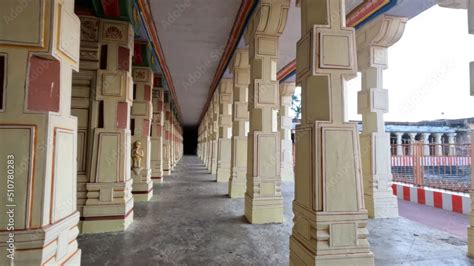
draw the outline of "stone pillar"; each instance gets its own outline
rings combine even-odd
[[[165,116],[164,129],[163,152],[163,172],[164,176],[167,176],[171,174],[171,168],[170,153],[171,149],[170,138],[170,123],[171,118],[170,105],[170,96],[168,92],[165,95],[164,112]]]
[[[217,165],[217,182],[228,182],[230,178],[231,150],[232,124],[232,94],[233,90],[232,79],[222,79],[220,83],[219,92],[220,90],[219,103],[219,119],[218,142]]]
[[[133,180],[132,191],[135,201],[149,201],[153,195],[153,183],[151,179],[151,151],[150,128],[153,110],[152,101],[152,91],[154,75],[152,69],[148,67],[141,67],[133,66],[134,97],[131,112],[131,130],[132,134],[131,153],[131,175]]]
[[[243,198],[246,190],[247,158],[247,133],[246,123],[248,123],[248,88],[250,81],[250,77],[249,54],[248,49],[237,49],[231,64],[231,70],[233,74],[233,108],[232,115],[233,119],[231,153],[231,174],[230,176],[228,193],[231,198]]]
[[[398,217],[398,202],[392,191],[391,184],[392,178],[391,171],[390,134],[385,132],[384,113],[388,113],[388,91],[383,88],[383,72],[388,66],[388,59],[387,52],[388,48],[398,41],[402,36],[407,19],[405,18],[382,15],[357,31],[357,57],[359,69],[362,73],[362,89],[358,94],[358,113],[362,115],[363,131],[360,135],[365,204],[370,218],[391,218]]]
[[[374,265],[373,255],[369,249],[367,224],[368,214],[364,204],[359,139],[356,123],[346,123],[345,110],[345,91],[346,79],[357,73],[357,66],[354,28],[345,27],[345,8],[343,0],[301,0],[302,22],[302,37],[297,46],[297,85],[302,87],[302,123],[296,128],[296,148],[295,199],[293,203],[294,223],[290,244],[290,265]]]
[[[151,129],[151,167],[152,171],[151,175],[153,180],[162,181],[164,173],[163,172],[163,138],[164,116],[164,92],[162,87],[161,77],[155,76],[152,102],[153,104],[153,116]]]
[[[125,230],[133,220],[133,213],[132,180],[130,176],[131,162],[130,110],[133,99],[132,92],[131,62],[133,45],[133,30],[132,25],[126,22],[111,20],[100,19],[99,31],[90,30],[92,35],[97,31],[100,49],[100,65],[95,82],[96,86],[93,90],[98,112],[95,128],[91,137],[92,152],[90,174],[90,178],[86,184],[87,196],[86,204],[83,208],[82,227],[82,233],[93,233]]]
[[[278,82],[276,77],[278,57],[278,47],[279,37],[285,29],[290,0],[261,0],[257,6],[246,33],[245,40],[249,48],[250,79],[249,94],[249,116],[250,126],[248,138],[247,185],[245,199],[245,215],[248,221],[253,224],[274,223],[283,223],[283,200],[281,190],[280,161],[280,138],[277,123],[277,114],[279,107],[279,95]]]
[[[454,0],[438,0],[438,4],[443,7],[467,9],[468,19],[468,28],[469,34],[474,34],[474,1],[460,0],[452,1]],[[474,219],[470,218],[470,223],[468,227],[468,256],[474,257]],[[470,62],[470,86],[471,96],[474,96],[474,62]],[[471,183],[470,198],[474,200],[474,171],[471,171]],[[471,208],[470,217],[474,217],[474,204],[471,204]],[[471,139],[474,139],[474,128],[471,128]],[[471,155],[474,159],[474,149],[471,149],[472,155]],[[438,154],[438,147],[436,150]],[[456,46],[453,44],[453,48]],[[441,139],[441,137],[438,138]]]
[[[217,173],[217,159],[218,145],[219,123],[219,92],[220,91],[216,90],[213,97],[212,101],[211,124],[211,151],[210,166],[210,170],[211,174],[216,175]]]
[[[436,133],[434,134],[435,140],[435,156],[443,156],[443,150],[442,141],[443,133]]]
[[[294,175],[293,152],[293,145],[291,137],[291,133],[292,119],[289,114],[291,109],[292,99],[295,89],[295,83],[282,83],[279,88],[280,96],[280,107],[278,115],[279,116],[278,123],[278,127],[280,132],[281,152],[281,177],[283,181],[294,181]]]
[[[409,144],[409,150],[408,148],[409,154],[407,155],[414,156],[415,154],[416,137],[416,135],[418,134],[413,132],[412,133],[408,133],[409,137],[410,137]]]
[[[207,112],[207,146],[206,151],[207,149],[206,160],[206,165],[209,172],[211,172],[212,148],[212,142],[213,134],[212,136],[213,128],[213,124],[212,119],[213,115],[212,108],[212,100],[209,107],[209,108]]]
[[[457,134],[455,133],[449,133],[447,134],[448,138],[449,149],[448,154],[450,156],[456,156],[456,145],[455,147],[456,142],[455,138]]]
[[[79,213],[76,208],[76,154],[78,135],[77,131],[78,119],[71,115],[71,95],[72,71],[79,71],[80,27],[80,20],[74,13],[73,1],[50,0],[45,3],[41,1],[30,1],[24,6],[19,1],[3,1],[1,5],[3,18],[0,22],[0,128],[0,182],[0,265],[39,265],[80,264],[81,251],[76,240],[78,233]],[[22,11],[16,14],[11,22],[8,18],[10,12],[20,7]]]
[[[100,48],[98,35],[99,29],[99,19],[95,17],[85,16],[80,16],[81,28],[80,67],[80,71],[73,73],[72,80],[72,91],[71,114],[78,118],[77,141],[77,208],[83,218],[83,207],[86,203],[87,199],[87,184],[90,180],[90,168],[92,161],[92,147],[91,142],[94,137],[94,130],[98,127],[99,113],[99,101],[95,100],[95,82],[99,65],[99,57]],[[78,227],[81,228],[81,221]]]
[[[426,156],[430,156],[430,145],[429,138],[431,135],[431,133],[421,133],[421,135],[423,143],[423,155]]]
[[[396,132],[394,133],[396,136],[396,155],[399,156],[404,156],[403,139],[404,132]]]

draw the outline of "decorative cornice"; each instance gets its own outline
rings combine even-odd
[[[151,40],[151,42],[156,53],[158,58],[159,64],[161,67],[163,74],[168,85],[168,88],[173,99],[174,105],[177,110],[179,120],[182,121],[182,113],[178,102],[174,85],[170,72],[165,59],[161,44],[159,40],[156,27],[154,21],[150,12],[150,8],[146,0],[136,0],[138,3],[141,12],[143,16],[143,19]]]

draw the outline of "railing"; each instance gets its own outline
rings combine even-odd
[[[419,186],[424,186],[454,191],[461,192],[468,192],[471,185],[471,144],[425,144],[418,142],[413,144],[392,145],[391,149],[392,153],[392,157],[391,161],[393,180],[399,182],[407,183]]]

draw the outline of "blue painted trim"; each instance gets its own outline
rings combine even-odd
[[[398,2],[398,0],[391,0],[388,4],[383,7],[368,17],[357,25],[355,27],[356,30],[374,19],[380,15],[386,12],[395,6]]]

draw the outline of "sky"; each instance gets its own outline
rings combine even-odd
[[[384,71],[384,88],[389,91],[389,111],[385,116],[385,121],[413,121],[474,117],[474,97],[470,96],[469,67],[470,61],[474,61],[474,35],[468,35],[467,11],[443,8],[436,5],[408,21],[402,38],[388,50],[388,69]],[[347,85],[349,116],[349,120],[362,120],[357,113],[357,93],[360,89],[361,83],[360,77],[349,81]],[[301,93],[297,89],[296,94]]]

